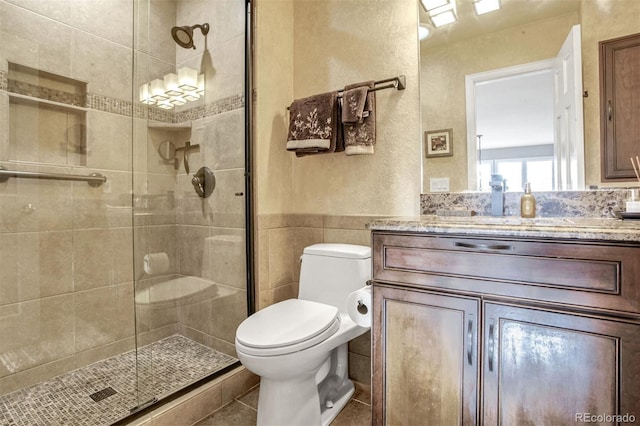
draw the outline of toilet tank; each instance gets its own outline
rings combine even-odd
[[[299,299],[309,300],[336,306],[340,312],[346,313],[346,303],[348,295],[352,292],[366,285],[366,281],[371,279],[371,248],[365,246],[346,244],[325,244],[308,245],[303,251],[299,287]]]

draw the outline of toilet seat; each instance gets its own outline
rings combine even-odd
[[[282,355],[303,350],[323,341],[337,331],[340,326],[340,318],[336,307],[316,302],[300,299],[290,299],[270,306],[257,312],[242,322],[236,331],[236,341],[241,351],[249,355],[266,356]]]

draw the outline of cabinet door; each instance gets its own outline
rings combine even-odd
[[[635,175],[629,157],[638,155],[638,135],[640,135],[640,104],[637,100],[640,96],[640,33],[598,43],[600,54],[601,143],[602,169],[603,181],[612,180],[635,180]]]
[[[480,300],[474,298],[454,297],[425,292],[374,286],[373,353],[373,425],[473,425],[477,422],[478,338],[477,323]]]
[[[640,399],[637,383],[640,365],[639,325],[611,320],[559,313],[486,302],[484,307],[483,416],[485,425],[559,425],[585,422],[586,415],[640,415]],[[615,424],[615,419],[611,418],[601,424]]]

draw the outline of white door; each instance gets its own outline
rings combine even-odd
[[[570,190],[583,189],[585,184],[584,165],[584,151],[582,85],[581,42],[580,25],[575,25],[569,33],[554,62],[554,101],[555,163],[555,170],[557,189],[562,190]]]

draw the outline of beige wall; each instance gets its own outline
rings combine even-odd
[[[418,123],[418,88],[417,7],[415,0],[298,0],[294,12],[294,97],[299,98],[325,91],[342,88],[346,84],[373,79],[377,80],[402,74],[407,76],[407,89],[403,91],[388,90],[377,93],[377,139],[374,156],[347,156],[340,154],[310,156],[293,159],[293,194],[295,211],[300,213],[405,215],[418,213],[420,186],[419,176],[414,172],[420,168],[419,160],[418,127],[413,123]]]
[[[255,39],[253,72],[254,94],[254,166],[255,210],[258,215],[294,212],[292,193],[293,189],[293,160],[291,154],[284,149],[287,132],[288,120],[286,107],[290,104],[293,98],[294,52],[293,0],[257,0],[255,4],[254,29]]]
[[[420,169],[420,156],[418,138],[418,54],[416,27],[417,7],[413,0],[310,0],[282,1],[260,0],[257,5],[256,87],[257,91],[256,124],[257,214],[290,213],[371,214],[407,215],[417,213],[419,206],[420,180],[415,171]],[[287,123],[286,108],[293,99],[340,88],[354,82],[391,77],[400,74],[407,75],[407,89],[403,91],[386,90],[377,94],[377,142],[374,155],[348,157],[341,153],[298,158],[285,150]]]
[[[583,87],[590,95],[584,99],[585,154],[586,185],[600,185],[599,75],[598,42],[640,31],[640,2],[633,0],[584,0],[578,13],[549,19],[524,26],[505,30],[470,40],[432,49],[423,48],[421,52],[422,122],[423,130],[453,128],[454,140],[454,157],[426,159],[423,171],[424,189],[428,191],[429,177],[450,177],[450,191],[461,191],[467,189],[466,124],[464,75],[555,57],[572,24],[581,24],[583,73]]]

